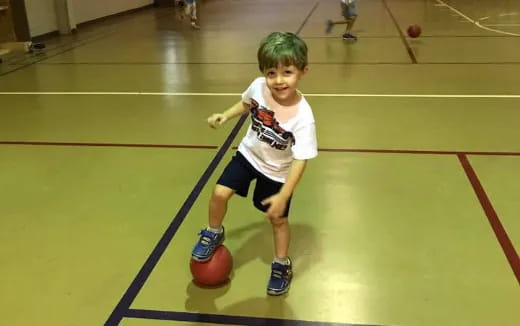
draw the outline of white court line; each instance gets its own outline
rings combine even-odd
[[[486,26],[501,27],[516,27],[520,26],[520,23],[508,23],[510,24],[505,23],[503,24],[486,24]]]
[[[520,98],[520,94],[380,94],[358,93],[304,93],[303,95],[307,97],[372,97],[395,98]],[[129,95],[152,96],[241,96],[243,93],[213,93],[177,92],[0,92],[0,95]]]
[[[435,0],[440,4],[442,4],[447,7],[451,10],[475,25],[480,28],[486,30],[497,33],[506,35],[515,36],[520,36],[520,34],[509,32],[491,28],[481,24],[479,21],[474,20],[458,10],[442,1],[443,0]]]

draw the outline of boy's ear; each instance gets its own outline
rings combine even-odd
[[[308,71],[309,69],[308,65],[307,67],[306,65],[302,71],[302,76],[301,74],[302,78]]]

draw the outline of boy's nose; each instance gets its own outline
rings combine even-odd
[[[283,76],[279,75],[276,77],[276,83],[279,84],[283,83]]]

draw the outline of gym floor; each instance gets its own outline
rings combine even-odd
[[[517,250],[520,246],[520,4],[514,1],[428,0],[358,0],[357,42],[342,41],[342,25],[325,34],[325,20],[341,18],[339,0],[208,0],[199,2],[200,30],[192,30],[176,8],[150,8],[85,25],[75,35],[48,39],[46,51],[9,59],[0,66],[0,273],[0,324],[7,326],[55,325],[60,326],[265,325],[520,326],[520,261]],[[298,32],[309,45],[310,70],[300,87],[312,106],[317,123],[320,156],[312,160],[294,196],[290,219],[293,231],[292,254],[295,277],[288,295],[270,298],[265,292],[273,253],[270,225],[249,199],[233,198],[226,221],[227,240],[235,262],[231,283],[216,289],[200,289],[191,282],[189,255],[200,228],[207,224],[207,202],[214,184],[245,131],[249,121],[236,120],[215,131],[208,128],[205,118],[232,105],[258,73],[256,51],[260,40],[274,30]],[[414,40],[406,36],[406,27],[418,23],[424,33]]]

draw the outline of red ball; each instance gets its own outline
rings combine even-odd
[[[412,38],[416,38],[420,36],[421,32],[421,28],[419,25],[415,24],[414,25],[410,25],[407,30],[408,36]]]
[[[205,286],[215,286],[220,285],[228,281],[233,265],[233,259],[228,249],[223,244],[217,247],[211,259],[205,262],[198,262],[193,259],[190,262],[190,269],[195,283]]]

